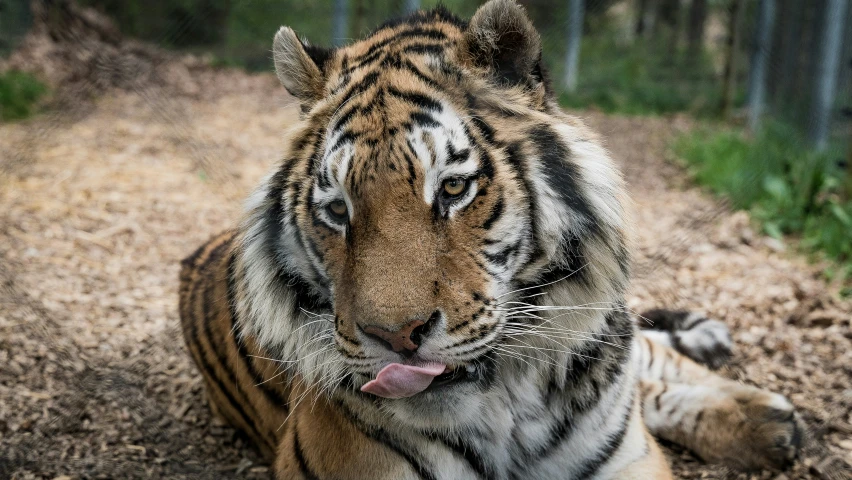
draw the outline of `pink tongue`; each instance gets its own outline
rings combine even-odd
[[[438,363],[430,363],[419,366],[405,365],[397,363],[391,363],[383,368],[374,379],[362,386],[362,391],[386,398],[395,399],[409,397],[421,392],[429,386],[434,378],[442,374],[446,369],[446,365]]]

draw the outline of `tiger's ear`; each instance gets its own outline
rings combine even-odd
[[[535,85],[542,82],[540,62],[541,58],[541,41],[538,33],[523,8],[513,0],[491,0],[479,8],[472,18],[464,37],[463,51],[469,62],[478,67],[488,69],[497,80],[507,85],[530,84]]]
[[[282,84],[289,93],[300,100],[303,105],[309,105],[322,97],[326,78],[323,69],[333,52],[327,49],[309,46],[302,43],[292,29],[288,27],[281,27],[274,37],[273,46],[273,57],[276,74]]]

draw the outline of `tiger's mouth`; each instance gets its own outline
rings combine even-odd
[[[470,363],[458,365],[450,365],[434,362],[410,364],[391,363],[383,367],[376,376],[361,387],[361,391],[375,395],[383,398],[396,399],[411,397],[421,393],[432,392],[468,382],[473,382],[481,379],[483,375],[482,368],[476,363]]]
[[[477,368],[476,364],[466,364],[450,367],[452,366],[447,366],[444,372],[434,378],[432,382],[425,391],[433,390],[459,382],[472,381],[477,380]]]

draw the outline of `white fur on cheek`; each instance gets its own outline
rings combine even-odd
[[[287,284],[282,283],[280,270],[305,272],[310,270],[311,261],[306,252],[301,251],[293,227],[283,219],[268,219],[268,213],[273,199],[269,198],[271,175],[247,204],[248,210],[242,229],[244,233],[236,264],[238,289],[236,303],[241,335],[251,335],[279,362],[282,369],[291,372],[297,372],[309,383],[328,389],[339,380],[338,376],[344,371],[342,356],[334,349],[333,320],[324,321],[299,312],[297,300]],[[286,253],[287,265],[279,265],[280,259],[270,250],[268,237],[269,221],[281,221],[281,237],[277,239],[277,247]],[[285,200],[282,205],[286,209],[290,207]]]

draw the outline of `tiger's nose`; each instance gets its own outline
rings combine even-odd
[[[369,336],[382,342],[388,346],[388,348],[397,353],[412,353],[417,350],[431,327],[440,315],[436,310],[427,322],[420,320],[412,320],[400,328],[394,331],[388,329],[383,326],[373,325],[362,327],[363,332]]]

